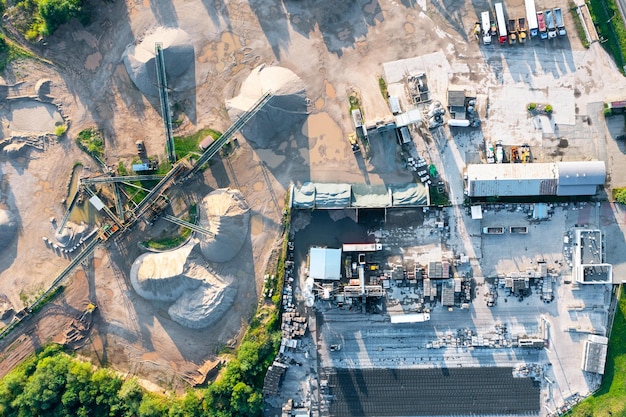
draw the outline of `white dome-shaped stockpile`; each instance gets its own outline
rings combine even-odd
[[[130,78],[134,83],[144,94],[154,96],[158,95],[158,84],[155,62],[156,58],[155,45],[161,43],[165,62],[166,74],[168,78],[168,86],[177,90],[184,90],[195,86],[195,79],[187,79],[181,78],[190,68],[194,62],[195,56],[190,36],[183,30],[175,28],[165,28],[161,27],[151,34],[147,36],[137,45],[133,44],[129,45],[124,52],[123,59]]]
[[[307,115],[306,93],[303,81],[294,73],[290,70],[282,67],[269,66],[261,65],[253,70],[242,84],[240,90],[239,95],[227,101],[226,104],[230,118],[235,121],[242,113],[247,111],[266,93],[271,91],[275,96],[243,127],[243,132],[247,139],[262,147],[267,146],[269,141],[279,133],[286,133],[300,127]]]
[[[207,195],[198,205],[199,224],[212,232],[213,236],[199,235],[201,252],[207,260],[215,262],[225,262],[235,257],[242,247],[248,236],[250,219],[249,208],[243,196],[239,190],[223,189],[218,189]]]
[[[188,244],[175,250],[161,253],[149,253],[139,256],[132,265],[130,277],[132,286],[139,295],[146,299],[174,303],[167,309],[171,319],[184,326],[192,328],[200,328],[208,326],[218,320],[231,306],[237,291],[237,286],[233,285],[233,279],[220,277],[206,267],[206,262],[198,251],[193,249],[198,245],[194,242]]]
[[[132,263],[130,277],[131,283],[136,292],[145,299],[163,301],[176,301],[185,290],[197,288],[202,283],[206,270],[197,268],[193,258],[189,257],[195,244],[191,243],[175,250],[161,253],[148,253],[141,255]]]
[[[1,250],[8,246],[15,236],[17,231],[17,222],[13,214],[10,210],[4,209],[0,209],[0,250]]]

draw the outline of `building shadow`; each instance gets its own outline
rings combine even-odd
[[[215,27],[221,27],[222,25],[220,19],[225,23],[228,30],[231,31],[232,29],[229,12],[224,0],[201,0],[206,9],[208,13],[211,20]]]
[[[250,0],[248,4],[255,14],[268,42],[272,48],[275,58],[281,60],[281,50],[287,48],[290,42],[290,38],[286,11],[281,0]]]
[[[363,38],[369,31],[371,27],[383,22],[384,18],[381,7],[378,0],[351,2],[336,2],[329,0],[318,1],[314,0],[297,1],[293,0],[283,0],[284,8],[288,14],[291,27],[299,33],[308,38],[312,32],[319,30],[328,50],[340,57],[343,55],[343,50],[354,47],[357,40]]]

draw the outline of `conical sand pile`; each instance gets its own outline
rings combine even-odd
[[[194,49],[188,34],[181,29],[161,27],[145,38],[137,45],[132,44],[127,47],[124,53],[123,58],[128,73],[133,82],[144,94],[154,96],[158,95],[158,82],[156,73],[155,54],[155,44],[161,43],[165,62],[166,74],[168,78],[168,86],[173,87],[178,90],[184,90],[195,86],[195,79],[187,80],[179,78],[190,69],[195,60]]]
[[[9,245],[15,236],[17,231],[17,222],[14,216],[10,210],[4,209],[0,209],[0,250],[4,249],[5,247]]]
[[[198,206],[200,225],[210,230],[215,235],[212,237],[202,236],[200,246],[202,253],[207,260],[215,262],[225,262],[235,257],[242,247],[248,236],[250,217],[249,208],[242,195],[238,190],[218,189],[206,196]]]
[[[186,327],[201,328],[216,323],[231,306],[238,291],[236,283],[231,276],[219,276],[208,267],[207,260],[215,262],[224,262],[234,258],[241,249],[249,235],[250,210],[239,190],[219,189],[206,196],[198,205],[198,215],[200,219],[200,225],[212,232],[214,236],[199,235],[200,244],[195,240],[178,249],[161,253],[147,253],[138,257],[131,267],[130,277],[132,286],[139,295],[146,299],[165,302],[173,302],[168,310],[171,319]]]
[[[254,142],[261,147],[270,146],[271,140],[279,134],[286,134],[295,129],[299,129],[306,118],[307,114],[306,94],[303,82],[296,74],[286,68],[278,67],[267,67],[263,65],[254,69],[241,86],[239,95],[226,102],[229,115],[235,121],[243,112],[247,111],[267,92],[271,91],[275,95],[242,129],[247,139]]]

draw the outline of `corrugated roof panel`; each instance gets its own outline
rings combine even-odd
[[[559,185],[556,195],[561,196],[566,196],[589,195],[595,195],[597,191],[597,185],[564,185],[566,186]]]
[[[475,197],[500,196],[526,196],[541,195],[543,181],[539,179],[501,179],[473,181],[470,178],[470,196]]]
[[[558,171],[559,185],[603,185],[606,179],[606,169],[604,161],[578,161],[576,162],[558,162],[557,167]]]

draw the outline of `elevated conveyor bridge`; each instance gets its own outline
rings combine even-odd
[[[170,215],[164,214],[162,218],[175,224],[185,227],[209,237],[213,237],[216,235],[209,230],[203,227],[186,221]]]
[[[216,155],[219,151],[231,138],[239,130],[259,111],[274,97],[273,92],[268,91],[246,112],[241,115],[224,133],[207,148],[195,163],[189,175],[191,176],[198,172],[212,157]]]

